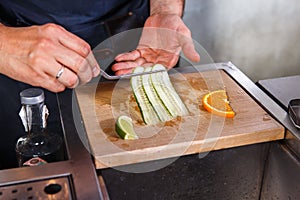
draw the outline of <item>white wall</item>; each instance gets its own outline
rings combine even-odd
[[[231,61],[237,66],[254,81],[269,78],[291,75],[300,75],[300,2],[296,0],[251,0],[247,1],[243,0],[186,0],[185,14],[183,19],[192,31],[193,38],[201,44],[208,52],[215,62]]]

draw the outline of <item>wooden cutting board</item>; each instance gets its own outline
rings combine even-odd
[[[120,80],[117,82],[103,82],[90,84],[76,88],[76,95],[91,148],[98,169],[142,162],[147,161],[215,150],[282,139],[284,138],[284,128],[265,111],[233,80],[223,70],[214,70],[199,73],[173,74],[170,77],[175,88],[190,111],[190,115],[168,122],[154,126],[147,126],[142,122],[142,118],[138,107],[133,96],[129,80]],[[235,117],[231,119],[227,119],[210,114],[203,108],[201,100],[204,95],[211,91],[225,88],[228,94],[231,106],[236,113]],[[123,140],[118,137],[115,131],[115,124],[116,118],[120,115],[129,115],[133,120],[135,129],[139,138],[138,140]]]

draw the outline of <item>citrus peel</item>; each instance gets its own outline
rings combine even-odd
[[[203,97],[202,99],[203,107],[209,112],[216,115],[228,118],[233,118],[235,115],[235,113],[229,103],[229,100],[227,94],[225,90],[215,90],[217,91],[210,92]]]
[[[117,120],[115,126],[116,131],[120,138],[127,140],[131,140],[138,139],[138,137],[135,132],[133,126],[132,119],[130,117],[123,115],[122,115],[117,118]]]

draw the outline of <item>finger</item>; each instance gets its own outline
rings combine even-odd
[[[45,35],[49,35],[53,38],[56,39],[57,37],[58,42],[59,42],[66,47],[80,54],[81,56],[86,57],[89,53],[91,50],[89,44],[82,39],[68,31],[61,26],[51,23],[50,23],[40,27],[44,30],[42,30]]]
[[[141,54],[139,50],[133,50],[135,51],[123,53],[116,56],[115,59],[117,62],[126,61],[132,61],[137,59],[142,56],[141,55]]]
[[[63,70],[60,76],[58,78],[56,74],[56,76],[57,80],[61,83],[66,87],[69,88],[73,88],[77,87],[79,83],[79,79],[77,75],[72,71],[70,70],[66,67],[62,66],[63,67],[59,70],[63,69]]]
[[[185,28],[184,29],[182,32],[185,34],[179,36],[179,42],[182,48],[182,51],[187,58],[193,62],[199,62],[200,60],[200,55],[196,52],[193,41],[190,35],[190,31]]]
[[[123,69],[116,72],[115,75],[118,75],[116,76],[127,74],[132,73],[132,72],[134,68],[130,68],[132,69]]]
[[[79,83],[79,78],[75,72],[71,70],[67,67],[53,60],[54,61],[48,61],[47,66],[49,67],[45,68],[44,69],[46,74],[53,79],[55,79],[66,87],[71,88],[75,88]]]
[[[56,79],[52,77],[48,76],[50,77],[46,77],[48,78],[43,79],[43,83],[40,86],[50,91],[55,92],[61,92],[65,90],[66,86],[60,82]],[[48,81],[45,81],[46,80]]]
[[[84,67],[86,65],[89,67],[87,68],[90,72],[91,69],[92,73],[92,76],[95,77],[99,74],[100,70],[100,68],[92,52],[90,52],[86,58],[71,50],[66,48],[59,48],[59,51],[55,51],[54,54],[55,54],[54,57],[56,58],[57,62],[62,64],[67,67],[71,70],[75,72],[76,74],[81,73],[85,73],[83,69],[87,69]]]
[[[67,31],[62,27],[60,27],[62,33],[59,38],[59,42],[65,46],[73,50],[78,53],[82,56],[84,57],[88,56],[91,51],[91,49],[88,43],[83,40],[77,36]]]
[[[182,49],[183,52],[186,57],[193,62],[199,62],[200,60],[200,56],[196,51],[194,47],[194,44],[192,42],[188,42],[188,43],[183,44]]]
[[[141,66],[146,67],[151,67],[155,64],[153,63],[147,63],[149,62],[145,63]]]
[[[98,75],[100,70],[94,57],[91,52],[91,50],[89,44],[85,42],[85,41],[73,34],[65,30],[63,27],[51,24],[47,26],[51,31],[54,29],[60,32],[59,42],[64,46],[73,51],[74,56],[70,56],[68,60],[73,60],[74,57],[75,63],[76,64],[69,62],[68,64],[66,57],[67,54],[60,54],[64,56],[63,61],[59,61],[64,65],[67,66],[69,69],[74,71],[79,76],[81,83],[85,83],[91,80],[92,77]],[[76,53],[80,55],[81,56],[75,56],[74,53],[76,54]],[[69,52],[71,55],[70,51]]]
[[[155,53],[151,51],[145,51],[145,53],[143,55],[144,60],[147,62],[152,63],[156,63],[157,61],[158,56],[160,56],[160,53]]]
[[[77,79],[79,79],[79,83],[83,84],[88,82],[92,79],[93,75],[92,67],[90,65],[87,59],[85,59],[79,55],[74,52],[64,49],[59,51],[61,52],[65,52],[65,55],[66,59],[61,58],[56,55],[56,59],[55,57],[51,60],[45,58],[41,59],[39,63],[43,63],[42,65],[38,65],[35,69],[41,71],[40,73],[44,72],[51,76],[55,78],[60,69],[64,66],[64,71],[62,75],[62,78],[59,79],[61,83],[62,83],[67,87],[72,88],[77,87],[75,86],[79,84]],[[73,56],[74,60],[68,58],[66,57]]]
[[[87,57],[87,60],[91,67],[92,67],[93,77],[95,77],[99,75],[100,71],[100,66],[99,66],[97,61],[92,52],[92,50]]]
[[[170,53],[166,53],[166,54],[163,55],[165,56],[161,56],[157,58],[157,62],[155,62],[163,65],[168,69],[169,69],[175,66],[178,61],[179,57],[179,55],[174,54]]]
[[[92,69],[87,60],[85,60],[85,62],[83,64],[80,68],[77,74],[78,78],[79,76],[80,84],[84,84],[88,82],[92,79],[93,75],[93,73]]]
[[[18,67],[19,65],[18,71],[18,75],[14,78],[16,79],[29,84],[33,86],[41,87],[53,92],[60,92],[64,90],[65,90],[65,86],[56,79],[55,76],[49,74],[42,70],[40,71],[36,71],[35,68],[33,68],[30,66],[24,63],[20,62],[18,62]],[[27,76],[30,75],[30,77]],[[34,77],[36,78],[31,78]]]
[[[75,78],[70,76],[71,72],[73,72],[73,74],[77,75],[80,81],[80,84],[84,84],[90,81],[94,76],[98,75],[100,70],[99,67],[93,57],[92,53],[88,55],[87,59],[83,57],[70,50],[65,49],[59,52],[65,52],[58,55],[56,55],[56,64],[61,65],[62,65],[67,69],[65,74],[69,74],[68,78],[71,80],[63,79],[68,85],[68,86],[72,85],[74,82]],[[61,67],[62,66],[55,67],[56,72],[52,72],[51,74],[56,73],[58,72]]]
[[[84,84],[88,82],[92,79],[93,75],[93,71],[92,68],[89,63],[86,59],[82,59],[81,63],[79,64],[77,63],[75,67],[69,64],[66,64],[66,62],[62,62],[61,65],[63,65],[66,69],[64,70],[67,72],[65,73],[70,75],[71,73],[77,76],[78,76],[80,84]],[[72,84],[75,78],[70,76],[66,76],[71,79],[69,81],[65,80],[65,83],[70,84]],[[59,68],[57,71],[58,72]],[[58,63],[60,63],[59,61]]]
[[[121,75],[126,74],[133,73],[133,69],[135,68],[130,68],[132,69],[124,69],[120,70],[115,73],[117,75]],[[151,67],[155,64],[153,63],[145,63],[141,65],[144,67]]]
[[[121,70],[125,70],[134,68],[138,66],[141,66],[144,62],[145,64],[145,60],[142,58],[138,58],[137,60],[133,61],[123,62],[115,63],[112,67],[111,69],[116,72],[117,71]]]

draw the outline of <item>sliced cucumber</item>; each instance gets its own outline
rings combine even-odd
[[[189,112],[174,88],[169,78],[167,71],[162,72],[154,73],[150,75],[152,83],[153,86],[158,95],[172,116],[174,118],[178,116],[183,116],[188,114]],[[162,70],[166,68],[164,66],[160,64],[157,64],[152,67],[152,71]]]
[[[156,124],[160,121],[154,109],[150,103],[148,98],[144,90],[142,83],[142,76],[135,76],[131,78],[131,86],[136,100],[140,109],[145,124]],[[140,73],[144,71],[144,68],[142,67],[136,67],[133,73]]]
[[[131,78],[131,86],[136,100],[139,106],[145,124],[155,124],[171,120],[177,116],[181,116],[188,115],[189,112],[185,105],[177,93],[172,84],[169,77],[167,71],[162,72],[157,72],[140,76],[135,76]],[[152,67],[145,68],[143,67],[136,67],[133,73],[139,73],[152,71],[165,70],[165,66],[157,64]]]
[[[150,74],[145,74],[147,75],[142,75],[142,84],[145,92],[147,96],[149,101],[154,109],[160,120],[160,121],[164,122],[167,121],[172,120],[172,117],[164,105],[164,104],[160,98],[159,97],[155,90],[151,80],[150,78]],[[153,69],[150,67],[146,67],[148,68],[145,68],[144,72],[149,72]]]

